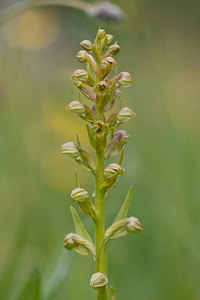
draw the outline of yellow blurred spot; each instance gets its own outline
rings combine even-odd
[[[66,159],[59,154],[54,152],[46,152],[43,156],[41,160],[41,173],[46,183],[51,186],[58,190],[68,191],[66,190],[68,190],[75,185],[75,176],[73,176],[73,166],[70,162],[70,161]]]
[[[86,128],[83,120],[77,118],[77,116],[65,111],[63,107],[59,108],[54,106],[55,107],[50,106],[45,103],[44,108],[44,120],[46,124],[52,131],[57,136],[59,136],[64,139],[63,143],[67,141],[66,139],[73,140],[75,140],[76,136],[76,132],[78,132],[81,138],[81,142],[83,146],[89,145],[88,144],[88,140]]]
[[[59,16],[57,12],[51,9],[43,9],[32,9],[25,12],[17,16],[3,26],[3,36],[6,41],[10,46],[21,49],[29,51],[33,51],[47,46],[53,43],[58,37],[60,33],[61,29],[61,24]]]
[[[77,123],[77,116],[73,116],[70,118],[70,113],[66,112],[63,108],[59,109],[51,106],[46,103],[44,107],[40,118],[29,123],[24,130],[24,133],[22,137],[24,146],[29,156],[35,163],[39,164],[43,180],[50,186],[58,190],[66,191],[75,186],[75,182],[74,167],[78,167],[80,171],[78,171],[81,184],[84,184],[89,181],[89,176],[88,172],[77,164],[65,158],[61,153],[60,145],[68,141],[75,141],[75,135],[76,131],[79,132],[83,148],[86,143],[88,146],[88,140],[85,127],[82,120]]]

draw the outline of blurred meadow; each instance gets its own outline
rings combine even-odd
[[[75,133],[79,132],[83,145],[87,149],[89,144],[83,122],[64,110],[65,105],[80,96],[69,79],[73,71],[81,66],[75,57],[80,47],[79,43],[84,39],[93,40],[99,26],[114,35],[119,42],[121,50],[117,58],[120,71],[127,71],[133,74],[135,84],[127,90],[124,88],[122,98],[124,105],[129,105],[138,116],[122,128],[130,132],[130,139],[125,151],[124,166],[127,172],[119,180],[117,188],[112,191],[106,201],[107,225],[111,224],[131,184],[135,187],[130,212],[141,220],[144,230],[142,234],[134,237],[128,236],[110,243],[109,252],[109,273],[112,278],[112,284],[116,289],[116,299],[161,300],[200,300],[200,294],[200,185],[199,181],[200,173],[200,146],[199,57],[199,5],[197,1],[119,0],[113,2],[119,5],[126,14],[124,22],[117,24],[107,24],[91,19],[82,12],[73,8],[53,6],[28,10],[12,18],[0,27],[0,234],[1,238],[0,255],[0,299],[7,300],[89,300],[95,299],[95,292],[89,286],[89,279],[94,270],[94,266],[91,257],[81,257],[63,248],[64,235],[74,230],[69,208],[72,203],[70,193],[75,186],[74,163],[65,159],[60,153],[60,145],[75,138]],[[90,178],[86,171],[78,168],[82,185],[92,192],[93,186]],[[16,1],[0,0],[0,11]],[[92,223],[82,216],[86,226],[92,235]]]

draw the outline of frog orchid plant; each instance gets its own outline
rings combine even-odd
[[[71,193],[72,200],[78,204],[80,210],[91,217],[94,223],[95,231],[95,240],[92,239],[85,228],[75,208],[71,206],[71,212],[75,226],[76,232],[67,234],[64,240],[64,246],[69,250],[73,249],[78,253],[82,255],[92,254],[96,267],[96,271],[91,277],[90,283],[91,287],[97,290],[97,300],[115,300],[114,291],[112,287],[108,289],[107,260],[107,247],[109,240],[123,236],[129,233],[136,234],[142,231],[142,227],[138,219],[134,217],[127,217],[129,207],[132,195],[132,188],[131,186],[118,214],[111,226],[105,229],[105,218],[104,201],[109,191],[116,186],[118,176],[122,176],[125,171],[122,165],[123,154],[125,145],[128,141],[129,135],[125,130],[117,130],[120,125],[128,121],[136,115],[129,107],[123,107],[114,112],[114,104],[119,101],[121,94],[120,88],[131,86],[133,82],[132,77],[128,72],[122,72],[117,75],[117,63],[114,57],[120,50],[120,45],[116,42],[112,44],[114,37],[110,34],[106,34],[105,30],[99,29],[96,37],[93,43],[86,39],[80,43],[83,49],[78,52],[77,57],[81,63],[86,63],[86,70],[82,69],[78,69],[73,73],[72,78],[73,83],[85,97],[91,101],[91,105],[89,106],[79,100],[75,100],[71,102],[66,106],[66,110],[75,114],[85,122],[90,143],[95,153],[95,158],[82,148],[78,134],[76,143],[71,141],[62,145],[62,152],[64,156],[73,160],[84,167],[91,173],[94,178],[94,194],[90,195],[84,188],[80,186],[78,175],[76,170],[76,187]],[[106,163],[107,159],[118,155],[118,162]],[[95,198],[94,202],[91,197]]]

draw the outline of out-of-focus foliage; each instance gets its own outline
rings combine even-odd
[[[123,241],[113,241],[110,247],[115,248],[109,256],[110,264],[109,271],[112,275],[117,299],[129,299],[196,300],[200,298],[199,280],[200,272],[200,202],[199,181],[200,171],[199,148],[199,73],[198,4],[193,1],[141,1],[125,0],[113,2],[119,5],[126,13],[127,17],[123,24],[104,26],[86,17],[82,12],[69,8],[61,8],[55,7],[28,11],[14,18],[0,28],[0,196],[1,201],[0,218],[0,233],[1,237],[0,258],[1,262],[0,275],[0,298],[7,300],[34,300],[95,299],[95,293],[89,288],[89,277],[94,272],[92,262],[62,250],[63,238],[73,227],[69,209],[70,191],[75,185],[74,166],[60,155],[60,145],[74,138],[77,130],[80,134],[82,144],[87,148],[88,141],[83,123],[64,110],[65,104],[80,97],[70,81],[71,73],[80,66],[75,57],[80,41],[94,38],[96,30],[100,26],[115,35],[121,46],[121,54],[119,58],[120,71],[126,70],[135,75],[135,85],[123,93],[124,104],[129,106],[137,113],[137,117],[128,125],[131,138],[125,152],[124,166],[128,175],[120,178],[118,186],[107,199],[107,226],[113,221],[130,185],[134,186],[132,213],[140,218],[144,226],[144,232],[134,238],[125,237]],[[81,184],[92,191],[86,171],[79,169]],[[110,204],[109,198],[114,196],[116,205]],[[85,220],[85,224],[92,235],[90,223]]]

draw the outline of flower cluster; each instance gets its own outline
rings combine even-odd
[[[108,281],[106,271],[106,247],[108,240],[122,236],[131,233],[139,233],[143,229],[138,219],[134,217],[126,218],[132,193],[132,186],[130,189],[118,215],[113,224],[106,231],[104,227],[104,200],[110,189],[116,185],[118,176],[122,176],[126,170],[122,166],[122,161],[124,149],[124,145],[128,142],[129,134],[124,130],[115,130],[122,124],[133,118],[135,114],[130,108],[126,107],[121,108],[119,100],[121,95],[121,88],[131,86],[133,82],[132,77],[128,72],[122,72],[117,75],[117,63],[114,57],[120,52],[120,45],[116,42],[112,43],[114,38],[111,34],[107,34],[103,29],[99,29],[93,44],[90,40],[85,40],[81,42],[82,49],[77,53],[77,57],[80,63],[86,63],[86,69],[78,69],[73,73],[71,78],[73,83],[85,97],[91,101],[90,106],[79,100],[73,100],[66,106],[66,110],[75,114],[86,122],[87,131],[91,147],[95,150],[96,158],[81,147],[80,140],[78,134],[76,143],[70,141],[62,145],[62,152],[64,156],[73,160],[86,168],[91,172],[95,180],[94,204],[92,198],[86,190],[80,186],[77,172],[76,175],[76,187],[71,193],[72,200],[77,203],[81,211],[91,216],[95,224],[95,244],[91,239],[74,208],[72,210],[72,215],[75,223],[76,233],[70,233],[65,238],[65,247],[70,250],[73,249],[80,254],[84,254],[92,253],[95,258],[97,273],[93,274],[91,281],[91,286],[98,290],[99,299],[105,299],[106,287]],[[118,162],[106,163],[107,158],[119,155]],[[115,107],[120,107],[119,109],[114,110]]]

